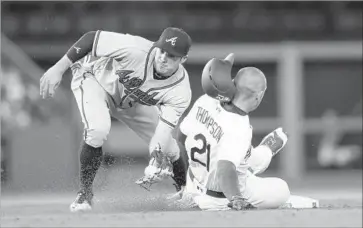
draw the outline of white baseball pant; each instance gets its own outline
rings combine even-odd
[[[238,176],[240,183],[245,182],[245,188],[243,196],[253,207],[267,209],[278,208],[286,203],[290,196],[290,191],[286,182],[279,178],[272,177],[266,178],[262,178],[255,175],[250,171],[247,171],[247,173],[243,175],[239,173]],[[189,169],[187,177],[187,183],[185,193],[194,195],[194,202],[203,210],[227,210],[231,209],[227,205],[229,202],[227,198],[220,198],[212,196],[206,194],[207,189],[200,185],[196,179],[192,180]],[[272,156],[271,151],[266,147],[255,147],[251,153],[249,160],[252,159],[252,163],[248,165],[254,170],[265,170],[270,163]]]

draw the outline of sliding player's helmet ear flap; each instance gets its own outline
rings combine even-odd
[[[231,53],[223,60],[218,59],[214,58],[207,62],[203,70],[202,75],[202,87],[205,93],[211,97],[223,101],[231,101],[235,93],[236,88],[232,80],[231,73],[233,63],[234,59],[234,55],[235,54]]]

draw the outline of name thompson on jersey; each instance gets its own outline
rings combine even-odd
[[[211,135],[218,143],[224,134],[222,127],[217,123],[207,110],[202,107],[198,106],[198,109],[196,115],[196,119],[202,124],[204,124],[210,135]]]

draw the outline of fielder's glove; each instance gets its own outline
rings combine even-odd
[[[165,154],[161,152],[161,149],[159,145],[151,154],[151,158],[149,162],[149,165],[145,168],[144,175],[145,176],[134,182],[149,191],[151,187],[152,184],[159,182],[165,178],[166,177],[173,177],[173,166],[170,160]]]
[[[173,167],[169,157],[164,153],[163,154],[159,145],[157,148],[155,148],[151,154],[151,158],[149,162],[149,166],[153,166],[162,169],[160,170],[166,173],[170,173],[172,174]]]
[[[244,210],[249,208],[252,206],[241,196],[233,196],[231,201],[228,203],[228,207],[229,207],[235,210]]]

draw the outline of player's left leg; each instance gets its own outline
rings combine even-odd
[[[157,125],[159,121],[159,109],[155,106],[144,106],[146,105],[135,104],[132,108],[121,110],[115,110],[111,108],[111,114],[117,119],[123,122],[131,129],[142,139],[149,145],[150,142],[155,132]],[[167,148],[166,147],[166,152],[174,155],[172,160],[175,185],[177,191],[181,190],[182,186],[185,186],[186,180],[186,171],[187,167],[185,159],[183,156],[180,156],[180,150],[176,140],[172,138]]]
[[[84,125],[84,136],[80,150],[79,156],[80,168],[80,188],[74,201],[70,206],[71,212],[90,210],[92,209],[93,195],[93,182],[101,165],[103,157],[102,146],[108,135],[111,127],[111,119],[107,102],[107,95],[91,73],[85,73],[83,69],[75,74],[72,83],[72,90],[78,107],[80,112],[82,121]]]
[[[273,177],[265,178],[258,177],[249,172],[246,182],[246,188],[244,196],[250,204],[254,207],[262,209],[287,208],[295,208],[299,209],[304,208],[319,208],[319,200],[308,197],[295,195],[290,194],[289,188],[286,182],[282,179]]]

